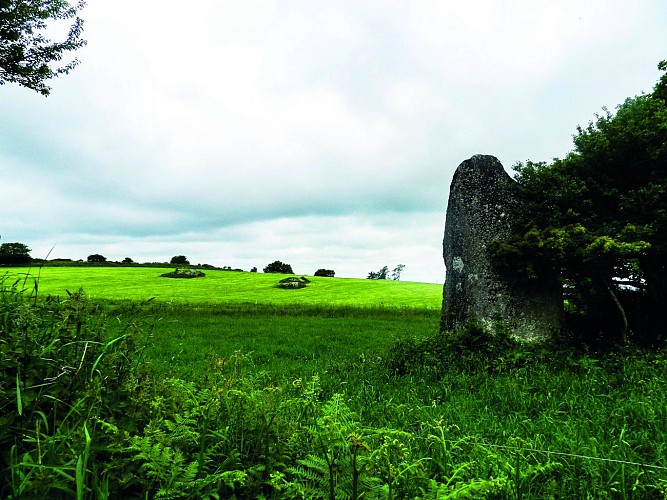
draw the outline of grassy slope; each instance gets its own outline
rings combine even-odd
[[[83,288],[92,298],[118,300],[145,300],[155,296],[156,300],[177,303],[226,304],[233,303],[328,305],[340,305],[368,307],[382,306],[439,309],[441,304],[442,285],[408,282],[384,281],[338,278],[309,277],[312,281],[307,288],[296,290],[286,290],[275,288],[275,284],[286,275],[252,273],[208,270],[205,278],[189,279],[175,279],[161,278],[160,275],[173,269],[144,268],[84,267],[45,267],[41,269],[17,268],[9,269],[10,274],[39,276],[39,294],[64,295],[66,289],[72,291]]]

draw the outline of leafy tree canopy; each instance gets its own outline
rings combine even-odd
[[[75,5],[70,5],[66,0],[0,0],[0,85],[10,82],[32,89],[46,96],[50,93],[50,88],[45,82],[54,77],[69,73],[78,63],[77,58],[59,67],[51,64],[60,61],[65,53],[78,49],[87,43],[81,37],[84,22],[77,16],[77,12],[85,6],[85,2],[81,0]],[[53,41],[46,37],[49,21],[73,20],[66,38],[62,41]]]
[[[99,263],[106,262],[107,258],[100,254],[92,254],[87,257],[87,262],[92,263]]]
[[[393,280],[400,281],[401,274],[405,267],[406,266],[402,264],[398,264],[392,271],[391,279]]]
[[[185,255],[178,255],[173,257],[172,256],[170,263],[172,264],[181,265],[185,265],[189,264],[189,262]]]
[[[323,277],[333,277],[335,276],[335,272],[334,270],[324,269],[318,269],[314,274],[314,276]]]
[[[277,260],[267,265],[263,270],[264,273],[275,273],[290,274],[294,274],[291,265],[282,262]]]
[[[509,265],[526,279],[538,279],[550,273],[560,275],[569,300],[585,314],[593,313],[600,300],[616,306],[625,333],[628,329],[627,316],[618,295],[629,287],[642,291],[642,313],[658,313],[664,320],[667,301],[667,152],[667,75],[663,75],[651,94],[630,98],[618,107],[615,114],[606,110],[586,127],[578,127],[574,140],[574,150],[565,157],[548,164],[528,161],[515,166],[516,178],[525,190],[527,202],[523,215],[524,235],[509,244],[499,243],[495,249],[501,263]],[[659,64],[660,70],[667,71],[667,61]]]
[[[21,264],[28,263],[32,260],[30,254],[31,249],[27,247],[27,245],[17,242],[7,243],[0,244],[0,264]]]
[[[388,267],[386,266],[385,266],[376,272],[372,271],[368,273],[367,279],[378,280],[382,280],[387,279],[389,271]]]

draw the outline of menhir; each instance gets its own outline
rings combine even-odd
[[[449,330],[460,328],[470,321],[478,322],[493,331],[500,325],[507,326],[517,339],[525,341],[545,341],[560,329],[563,309],[562,288],[555,277],[538,280],[517,279],[514,273],[497,265],[488,249],[490,242],[508,240],[519,235],[520,228],[515,225],[522,207],[520,186],[506,172],[497,158],[487,155],[476,155],[459,165],[453,177],[447,211],[443,246],[446,271],[446,279],[443,292],[442,329]]]

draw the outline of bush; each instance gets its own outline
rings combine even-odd
[[[171,264],[180,265],[188,265],[189,263],[188,259],[183,255],[178,255],[173,257],[172,257],[170,262]]]
[[[294,274],[291,265],[282,262],[277,260],[267,265],[263,270],[264,273],[273,273],[290,274]]]
[[[101,263],[106,262],[107,258],[102,255],[98,254],[92,254],[87,257],[87,262],[92,263]]]
[[[323,269],[318,269],[314,274],[314,276],[329,277],[334,277],[335,273],[333,270]]]
[[[512,339],[509,331],[498,327],[495,334],[478,323],[470,322],[465,327],[452,332],[446,331],[419,341],[408,339],[399,341],[392,346],[385,359],[385,365],[394,375],[403,375],[424,370],[440,374],[452,369],[465,372],[488,371],[496,371],[523,363],[527,354],[531,350],[530,346],[519,343]]]

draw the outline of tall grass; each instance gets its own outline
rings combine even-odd
[[[144,312],[147,318],[155,318],[150,347],[144,353],[156,371],[194,381],[199,380],[206,372],[210,358],[227,358],[237,351],[251,353],[256,366],[278,377],[300,376],[305,374],[324,373],[333,366],[358,363],[367,358],[377,358],[395,342],[409,337],[424,338],[438,329],[439,313],[430,309],[364,308],[321,306],[278,306],[246,304],[194,307],[154,304]]]
[[[663,351],[611,353],[603,357],[524,348],[470,329],[466,346],[453,337],[428,334],[437,330],[437,311],[387,308],[356,308],[232,305],[219,307],[128,303],[93,303],[79,292],[60,300],[39,301],[6,281],[0,296],[0,415],[4,418],[0,438],[0,497],[156,498],[664,498],[667,493],[667,395],[663,389],[667,374],[667,356]]]

